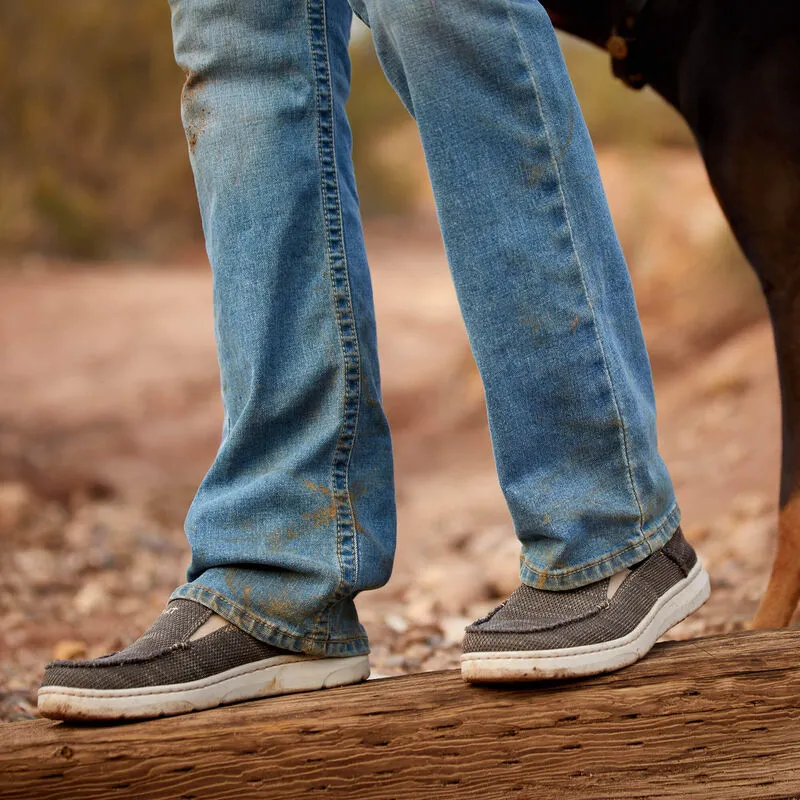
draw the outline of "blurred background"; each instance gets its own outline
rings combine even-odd
[[[178,106],[183,76],[172,60],[168,7],[163,0],[109,5],[106,0],[0,2],[0,462],[0,619],[0,720],[24,719],[33,713],[33,693],[46,659],[92,656],[120,648],[147,627],[182,577],[189,557],[182,531],[183,514],[218,445],[221,411],[211,317],[210,280]],[[718,208],[690,134],[680,118],[651,92],[634,93],[612,80],[605,55],[565,37],[561,43],[594,140],[613,213],[634,281],[656,380],[662,449],[676,483],[686,531],[709,566],[716,592],[702,612],[675,630],[674,637],[740,629],[752,615],[766,580],[774,538],[779,454],[779,408],[771,335],[759,289]],[[357,28],[352,45],[353,87],[349,110],[355,141],[355,163],[375,287],[386,408],[392,425],[397,459],[399,538],[397,567],[390,586],[359,599],[360,613],[372,637],[374,671],[385,674],[456,666],[462,627],[516,587],[518,550],[494,473],[480,387],[452,290],[416,129],[382,76],[366,29]]]

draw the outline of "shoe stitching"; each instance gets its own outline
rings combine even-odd
[[[519,630],[514,630],[510,628],[504,629],[489,629],[477,628],[476,632],[491,634],[522,633],[540,633],[554,630],[565,627],[573,623],[580,622],[593,618],[609,608],[610,605],[608,599],[580,616],[575,616],[545,625],[538,627],[530,627]],[[479,624],[479,620],[467,627],[468,631]],[[516,621],[524,623],[524,620],[509,620],[509,623]]]

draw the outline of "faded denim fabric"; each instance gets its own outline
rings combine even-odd
[[[187,582],[172,595],[199,601],[263,641],[288,649],[339,656],[369,651],[353,602],[355,594],[387,582],[396,542],[391,442],[381,400],[372,296],[351,161],[351,137],[344,110],[349,88],[348,40],[352,18],[347,0],[171,0],[176,58],[187,74],[182,111],[214,279],[214,308],[225,414],[221,446],[188,514],[186,529],[193,554]],[[485,391],[498,474],[522,548],[521,579],[532,586],[559,591],[594,582],[641,560],[668,541],[680,521],[671,481],[658,452],[651,375],[626,266],[611,221],[591,145],[551,23],[537,0],[353,0],[354,11],[370,26],[384,72],[419,125],[453,279]]]

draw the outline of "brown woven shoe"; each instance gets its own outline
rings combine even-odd
[[[39,713],[46,717],[67,720],[107,720],[140,719],[174,715],[260,697],[306,691],[359,682],[369,677],[369,665],[367,656],[336,658],[310,656],[277,648],[253,638],[203,606],[190,600],[176,599],[171,602],[147,632],[127,648],[120,652],[89,661],[55,661],[48,664],[38,696]]]
[[[570,591],[545,591],[522,585],[499,607],[467,628],[461,661],[462,677],[471,682],[530,681],[591,675],[616,670],[642,658],[666,631],[699,608],[710,595],[709,578],[679,528],[667,545],[638,564],[599,582]]]

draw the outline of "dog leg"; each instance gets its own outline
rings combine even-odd
[[[800,110],[795,102],[800,93],[797,77],[800,61],[800,5],[769,4],[770,20],[757,20],[763,6],[736,4],[741,13],[734,20],[726,3],[701,4],[708,13],[688,53],[684,73],[697,79],[682,86],[683,112],[695,132],[715,191],[739,243],[759,276],[772,320],[780,379],[782,410],[782,460],[779,529],[776,555],[769,584],[752,627],[780,627],[789,624],[800,597],[800,183],[797,176],[800,163]],[[767,48],[750,35],[754,25],[770,23],[765,29],[774,33]]]
[[[800,598],[800,492],[795,492],[781,510],[779,519],[777,549],[767,589],[763,597],[757,613],[750,627],[756,629],[786,627],[790,622]]]
[[[781,490],[777,546],[769,583],[751,628],[774,628],[788,625],[800,599],[800,288],[796,275],[778,272],[775,282],[765,286],[774,328],[779,369],[783,415]]]

